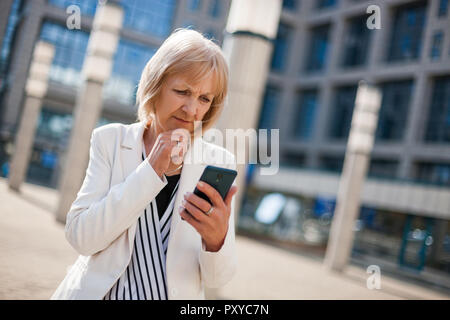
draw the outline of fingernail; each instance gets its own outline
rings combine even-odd
[[[198,186],[203,187],[204,185],[204,183],[200,181],[199,183],[198,181]]]
[[[187,201],[183,199],[182,201],[182,205],[185,206],[186,202]]]

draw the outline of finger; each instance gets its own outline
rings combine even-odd
[[[227,207],[229,207],[231,205],[232,197],[237,193],[238,187],[235,185],[233,185],[228,192],[226,196],[224,201]]]
[[[190,137],[189,131],[183,128],[178,128],[171,131],[170,132],[170,136],[171,140],[177,141],[181,141],[185,143],[187,143]]]
[[[180,165],[183,160],[183,158],[187,150],[187,147],[185,142],[180,142],[173,140],[169,142],[171,150],[170,151],[170,156],[173,163]]]
[[[185,210],[187,209],[183,209],[180,213],[181,218],[191,225],[195,230],[200,233],[200,230],[202,230],[200,222],[195,219],[190,213]]]
[[[184,200],[185,199],[193,204],[197,207],[204,212],[208,211],[211,207],[211,204],[207,201],[203,199],[197,195],[191,192],[187,192],[184,196]]]
[[[203,181],[199,181],[197,184],[198,189],[204,193],[206,194],[213,204],[213,206],[221,208],[224,207],[225,204],[219,192],[213,187],[209,184]]]
[[[188,201],[187,200],[183,200],[182,203],[182,205],[188,213],[190,213],[197,221],[201,223],[205,221],[207,217],[204,213],[204,212]]]

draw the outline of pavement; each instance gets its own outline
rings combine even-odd
[[[342,273],[331,272],[324,268],[322,260],[278,248],[238,234],[236,238],[239,267],[234,279],[224,287],[217,290],[207,290],[208,296],[218,299],[247,299],[251,300],[268,299],[367,299],[375,300],[432,299],[450,299],[449,295],[381,274],[381,289],[368,289],[367,280],[370,275],[363,268],[351,265]],[[0,299],[48,299],[65,276],[67,268],[75,261],[78,255],[74,249],[69,245],[64,236],[64,226],[56,221],[53,214],[58,198],[58,193],[53,189],[27,183],[23,184],[20,193],[9,190],[5,178],[0,178]]]

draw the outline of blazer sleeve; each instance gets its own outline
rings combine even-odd
[[[227,234],[221,248],[216,252],[206,251],[203,243],[199,255],[199,262],[200,266],[202,283],[203,283],[205,287],[216,288],[223,286],[232,279],[237,269],[237,257],[235,245],[235,225],[234,221],[235,209],[235,200],[236,196],[233,196],[231,203],[231,210],[230,214]],[[229,168],[236,170],[236,165],[234,162],[234,155],[233,158],[233,163]],[[236,179],[233,184],[236,185]]]
[[[83,255],[92,255],[108,247],[114,240],[137,220],[141,212],[150,201],[155,198],[167,183],[167,178],[161,179],[147,160],[143,161],[124,181],[115,185],[110,188],[110,181],[112,168],[101,143],[101,133],[96,128],[91,135],[89,161],[84,180],[80,189],[67,215],[65,229],[66,238],[76,251]]]

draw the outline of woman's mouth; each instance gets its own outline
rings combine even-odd
[[[178,122],[185,124],[190,124],[191,122],[190,121],[186,121],[182,119],[175,117],[174,117],[177,121],[178,119]]]

